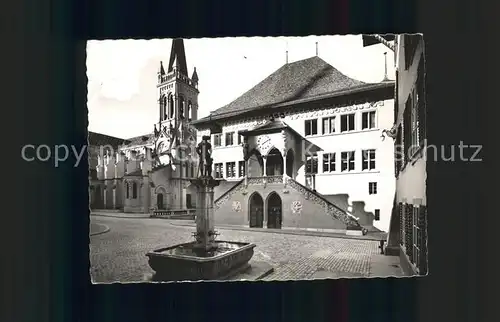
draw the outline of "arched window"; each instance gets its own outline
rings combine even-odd
[[[125,186],[126,192],[126,199],[129,199],[130,195],[129,194],[130,190],[129,188],[129,184],[130,183],[126,182],[126,188]]]
[[[186,112],[188,119],[188,121],[191,121],[192,119],[192,103],[189,99],[187,109],[187,114]]]
[[[181,119],[184,119],[185,115],[185,102],[184,97],[180,96],[179,97],[179,115]]]
[[[135,199],[137,198],[137,183],[135,182],[133,182],[132,191],[132,198]]]
[[[168,116],[169,118],[173,118],[174,116],[174,104],[173,95],[171,94],[169,94],[169,100],[168,98],[169,106],[169,112]]]
[[[162,100],[163,102],[163,108],[161,118],[162,116],[162,120],[164,120],[168,118],[167,103],[167,97],[165,96],[164,95]]]

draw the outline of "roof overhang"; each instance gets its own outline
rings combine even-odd
[[[363,47],[365,47],[379,44],[383,44],[387,46],[386,42],[394,41],[396,36],[394,34],[390,35],[364,35],[362,36],[363,42]],[[393,51],[393,48],[389,48],[392,49]]]
[[[317,105],[326,106],[343,106],[370,101],[393,99],[394,95],[395,81],[384,81],[386,82],[365,85],[338,91],[306,98],[269,105],[266,105],[250,109],[210,115],[204,118],[191,122],[192,125],[198,128],[210,128],[214,128],[218,130],[222,128],[222,123],[231,119],[256,116],[261,116],[268,113],[271,118],[275,113],[293,109],[316,109]],[[215,134],[220,132],[211,132]]]

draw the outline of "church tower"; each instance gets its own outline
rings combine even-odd
[[[158,73],[158,85],[157,83],[159,102],[159,131],[165,131],[174,139],[174,133],[177,140],[176,145],[180,143],[187,144],[188,140],[192,139],[196,140],[196,136],[189,125],[191,121],[197,119],[198,109],[198,76],[195,67],[191,77],[189,77],[187,66],[183,39],[173,39],[171,49],[167,70],[161,61]]]

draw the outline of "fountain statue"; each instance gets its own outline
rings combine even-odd
[[[255,244],[243,242],[226,241],[216,240],[217,233],[214,226],[214,189],[221,182],[212,177],[212,164],[210,136],[204,136],[201,143],[197,146],[196,150],[199,156],[199,164],[200,168],[198,178],[190,180],[197,190],[196,230],[193,234],[196,241],[153,250],[145,255],[149,258],[149,265],[155,272],[154,279],[160,281],[199,280],[210,280],[227,279],[243,272],[248,275],[253,267],[253,278],[260,278],[274,271],[270,265],[254,264],[250,267],[249,262],[254,253]]]

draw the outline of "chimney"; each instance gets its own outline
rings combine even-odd
[[[384,58],[385,62],[384,69],[385,67],[384,73],[384,77],[383,81],[389,81],[390,79],[388,78],[387,63],[387,52],[384,52]]]
[[[286,57],[286,64],[288,64],[288,42],[286,42],[286,53],[285,51]]]

